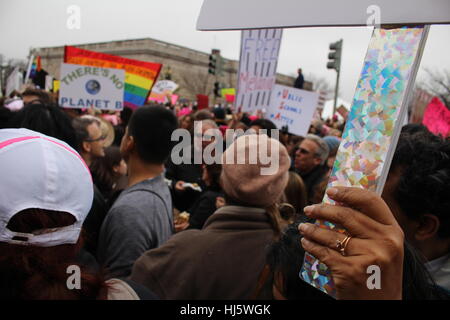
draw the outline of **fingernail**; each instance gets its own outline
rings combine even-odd
[[[302,234],[308,230],[309,226],[305,223],[302,223],[299,225],[299,229]]]
[[[310,205],[312,206],[307,206],[304,208],[304,212],[306,215],[311,214],[314,208],[314,205]]]
[[[339,189],[333,188],[331,188],[327,190],[327,194],[330,196],[333,196],[337,194],[338,190]]]
[[[304,249],[305,249],[310,246],[311,243],[307,239],[303,237],[301,240],[302,245]]]

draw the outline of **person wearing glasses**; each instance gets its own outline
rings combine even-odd
[[[105,157],[104,145],[105,137],[102,133],[100,120],[93,116],[89,115],[84,115],[74,119],[73,118],[72,125],[76,133],[78,144],[77,150],[89,168],[90,168],[94,159]],[[101,226],[106,215],[107,211],[107,207],[106,202],[100,191],[94,182],[94,197],[91,209],[83,225],[86,232],[86,240],[85,247],[92,255],[96,256],[96,249]]]
[[[100,126],[101,124],[99,120],[93,116],[88,115],[84,115],[84,116],[74,119],[72,123],[73,126],[76,131],[78,140],[80,155],[89,167],[95,158],[105,157],[104,146],[104,142],[106,137],[103,135]]]
[[[306,186],[307,190],[308,204],[312,204],[313,202],[314,191],[316,186],[326,178],[328,170],[326,163],[329,152],[329,147],[323,139],[313,134],[308,134],[301,143],[295,154],[295,170],[302,178]]]

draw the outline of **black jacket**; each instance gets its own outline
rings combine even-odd
[[[217,210],[216,205],[216,198],[225,196],[224,195],[219,188],[215,188],[208,189],[202,194],[188,211],[190,214],[189,225],[189,229],[202,229],[204,224],[209,217]]]

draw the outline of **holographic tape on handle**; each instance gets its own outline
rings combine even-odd
[[[414,28],[374,29],[364,63],[342,139],[327,188],[335,186],[348,186],[359,187],[373,191],[381,195],[407,110],[407,104],[410,97],[428,33],[429,26]],[[303,266],[299,275],[306,282],[332,296],[336,298],[336,291],[331,272],[328,267],[306,252]],[[316,221],[317,225],[333,229],[336,225],[325,221]],[[322,202],[332,204],[332,200],[325,196]]]

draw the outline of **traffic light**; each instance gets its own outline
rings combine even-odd
[[[214,93],[215,97],[220,97],[221,95],[221,87],[220,83],[216,81],[214,84]]]
[[[216,69],[217,59],[215,54],[210,54],[209,59],[209,66],[208,73],[215,75],[216,73]]]
[[[341,56],[343,41],[342,39],[338,41],[330,44],[329,49],[331,50],[329,54],[328,55],[328,59],[330,60],[327,64],[327,68],[330,69],[334,69],[338,72],[340,70]]]

